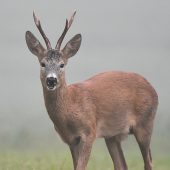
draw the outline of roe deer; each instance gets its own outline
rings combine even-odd
[[[85,170],[90,156],[93,142],[96,138],[104,138],[110,154],[113,161],[115,170],[127,170],[128,168],[124,158],[123,152],[121,146],[121,141],[125,139],[128,134],[134,134],[139,145],[143,157],[145,170],[152,170],[152,161],[150,149],[150,144],[153,127],[153,123],[158,105],[158,97],[156,92],[149,82],[141,76],[135,73],[116,71],[103,72],[90,78],[85,81],[67,86],[65,79],[65,67],[68,59],[76,54],[79,49],[81,42],[81,35],[79,34],[75,35],[65,46],[61,51],[60,47],[64,37],[72,23],[76,12],[74,12],[69,22],[66,18],[66,25],[64,30],[56,45],[55,49],[53,49],[41,26],[40,22],[33,11],[33,14],[36,25],[45,41],[47,48],[46,50],[32,33],[28,31],[26,33],[26,42],[29,49],[33,54],[37,56],[40,64],[40,78],[42,83],[45,105],[50,118],[54,124],[55,129],[58,133],[64,142],[68,144],[72,155],[74,166],[74,170]]]

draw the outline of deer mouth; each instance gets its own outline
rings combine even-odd
[[[47,89],[50,90],[55,90],[56,86],[47,86]]]

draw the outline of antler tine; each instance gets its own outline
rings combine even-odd
[[[43,30],[42,29],[41,24],[39,19],[38,17],[38,21],[35,13],[35,11],[33,11],[33,15],[35,23],[43,38],[46,44],[47,48],[48,49],[52,49],[49,39],[47,38]]]
[[[74,17],[76,13],[76,11],[74,11],[69,22],[69,24],[67,18],[66,19],[66,23],[65,28],[62,34],[59,39],[55,48],[55,49],[59,50],[62,42],[64,38],[72,23],[74,19]]]
[[[74,17],[76,13],[76,11],[74,11],[72,15],[68,25],[68,29],[69,29],[74,19]]]

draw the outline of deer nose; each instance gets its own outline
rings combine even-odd
[[[50,89],[54,89],[55,85],[56,87],[57,82],[57,78],[53,77],[48,77],[46,81],[47,87]]]

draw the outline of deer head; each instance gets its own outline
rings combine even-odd
[[[73,13],[69,22],[69,24],[67,18],[65,28],[56,45],[55,49],[52,49],[51,45],[49,40],[42,29],[39,18],[38,21],[35,13],[33,10],[33,15],[35,23],[45,41],[47,48],[48,49],[45,49],[35,36],[29,31],[27,31],[25,36],[26,38],[26,42],[29,49],[33,54],[37,56],[40,64],[40,77],[43,87],[45,87],[49,90],[54,90],[58,87],[61,86],[63,81],[65,81],[65,66],[67,63],[68,58],[69,58],[75,55],[79,49],[79,48],[81,44],[81,34],[78,34],[73,37],[65,46],[61,51],[60,47],[63,40],[65,36],[73,21],[76,11]]]

